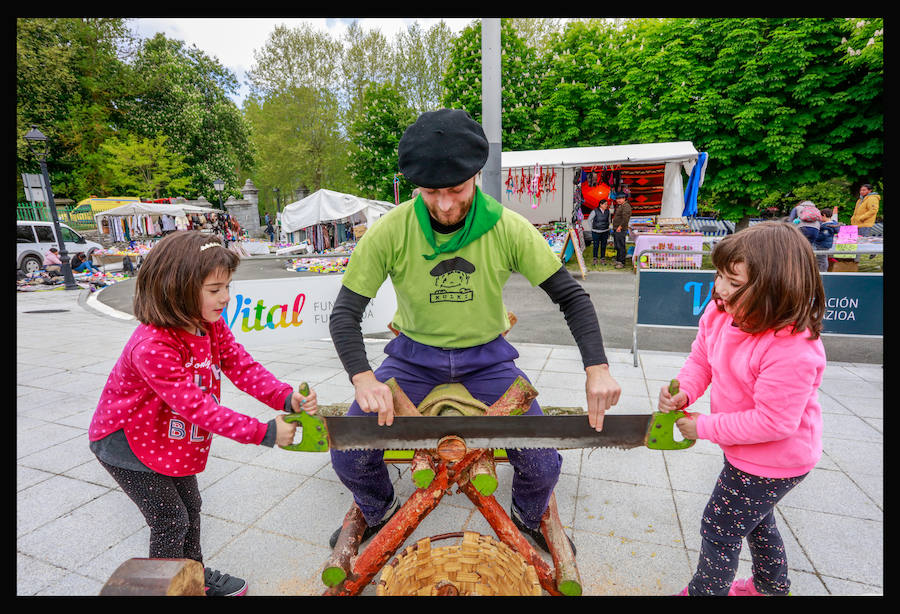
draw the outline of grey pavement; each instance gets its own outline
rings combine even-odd
[[[149,531],[141,514],[94,458],[88,447],[87,430],[102,386],[137,322],[100,311],[84,291],[54,290],[16,294],[17,595],[97,595],[114,570],[130,557],[147,557]],[[689,450],[665,452],[608,449],[563,451],[564,463],[556,493],[561,519],[578,546],[577,560],[585,595],[668,595],[681,590],[691,577],[698,558],[700,517],[723,460],[716,445],[701,440]],[[829,362],[819,396],[824,412],[824,454],[817,468],[777,506],[776,516],[786,547],[794,596],[883,595],[883,370],[881,364]],[[327,454],[301,453],[240,444],[221,437],[215,439],[207,469],[198,476],[203,499],[202,532],[205,565],[248,579],[250,596],[320,595],[324,589],[319,577],[330,552],[327,540],[348,509],[352,497],[335,476]],[[353,391],[329,340],[308,342],[302,349],[284,346],[254,352],[254,357],[285,381],[310,380],[322,404],[351,402]],[[584,406],[583,373],[575,346],[515,341],[521,356],[517,362],[536,384],[542,405]],[[679,370],[686,353],[640,350],[638,368],[629,349],[607,347],[611,370],[624,389],[616,413],[650,413],[660,387]],[[466,529],[493,536],[489,525],[465,496],[446,496],[407,541]],[[273,411],[222,380],[223,403],[248,415],[270,420]],[[401,501],[414,491],[407,465],[390,466]],[[511,466],[500,464],[497,500],[509,509]],[[384,340],[372,339],[366,344],[373,366],[381,362]],[[738,576],[750,576],[750,556],[744,546]],[[708,398],[703,397],[695,408],[708,412]],[[375,595],[374,584],[361,594]]]

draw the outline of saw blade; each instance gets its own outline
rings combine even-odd
[[[434,449],[442,437],[453,435],[462,438],[468,448],[521,449],[553,448],[566,449],[608,447],[628,449],[645,445],[645,439],[653,416],[647,415],[608,415],[604,417],[603,430],[598,432],[590,426],[587,415],[550,416],[491,416],[469,417],[445,416],[396,416],[391,426],[379,426],[375,416],[343,417],[325,417],[331,447],[338,450],[354,450],[377,449],[389,450],[410,449]]]

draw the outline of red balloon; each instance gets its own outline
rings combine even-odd
[[[582,192],[584,203],[588,208],[593,209],[598,206],[600,201],[608,199],[610,188],[607,184],[601,183],[595,186],[590,186],[586,183],[582,183]]]

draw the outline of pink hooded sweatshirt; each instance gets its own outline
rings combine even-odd
[[[273,409],[283,411],[286,397],[292,393],[291,385],[282,382],[253,359],[235,339],[223,317],[207,325],[204,337],[181,330],[140,324],[131,337],[108,379],[89,427],[89,440],[96,441],[122,428],[130,447],[141,462],[154,471],[169,476],[194,475],[205,468],[213,432],[245,444],[260,444],[266,435],[267,424],[223,406],[219,403],[221,375],[225,375],[240,389]]]
[[[680,389],[686,393],[690,404],[700,397],[711,383],[710,401],[711,413],[697,416],[697,436],[720,445],[728,461],[740,470],[762,477],[783,478],[803,475],[815,466],[822,454],[822,418],[817,393],[826,365],[825,351],[821,339],[811,340],[807,332],[791,335],[789,329],[750,335],[733,326],[732,316],[717,309],[714,301],[710,301],[699,321],[699,330],[688,359],[678,374]]]

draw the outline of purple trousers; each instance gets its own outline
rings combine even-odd
[[[417,406],[435,386],[450,383],[462,383],[474,398],[490,406],[504,393],[518,376],[528,377],[513,364],[519,353],[501,336],[486,344],[465,349],[443,349],[421,344],[401,334],[389,342],[383,351],[388,355],[374,373],[382,383],[393,377],[412,402]],[[560,474],[562,459],[556,449],[509,450],[506,454],[514,470],[512,485],[512,502],[520,519],[530,528],[537,529]],[[380,450],[339,451],[331,450],[333,468],[341,481],[350,491],[370,527],[380,522],[393,501],[394,489]],[[346,416],[367,416],[377,421],[377,414],[366,414],[354,400]],[[540,407],[535,400],[526,414],[543,415]]]

